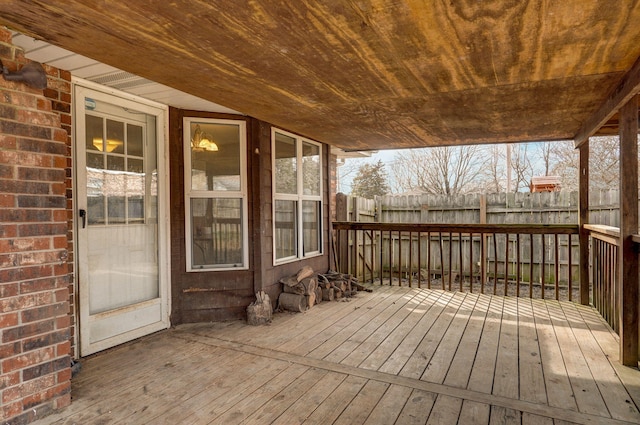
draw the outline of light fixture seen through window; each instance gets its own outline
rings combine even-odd
[[[117,140],[113,140],[107,139],[105,144],[102,138],[93,138],[93,144],[99,151],[103,152],[106,150],[107,153],[111,153],[120,146],[122,145],[122,141]]]
[[[208,151],[213,152],[218,151],[218,146],[207,133],[202,131],[199,125],[196,125],[195,129],[192,136],[191,142],[191,146],[193,151]]]

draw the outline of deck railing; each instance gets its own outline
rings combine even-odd
[[[333,222],[336,241],[336,263],[341,272],[354,274],[364,282],[392,283],[400,278],[404,284],[411,286],[465,291],[499,295],[508,295],[572,300],[577,298],[579,273],[578,225],[500,224],[414,224]]]
[[[615,331],[619,331],[619,305],[618,298],[619,294],[618,273],[618,246],[620,235],[619,228],[610,226],[585,224],[585,228],[590,234],[590,255],[592,288],[591,299],[592,304]]]

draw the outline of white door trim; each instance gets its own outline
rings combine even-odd
[[[78,255],[78,238],[80,227],[79,209],[86,209],[86,199],[80,200],[78,181],[78,159],[76,153],[78,115],[84,112],[85,106],[83,96],[77,94],[90,92],[92,97],[119,101],[156,117],[158,186],[158,246],[159,300],[135,304],[142,308],[159,308],[162,319],[159,323],[144,326],[129,334],[132,338],[139,337],[160,330],[168,328],[170,324],[171,302],[170,279],[170,229],[169,202],[169,158],[168,125],[169,119],[168,106],[72,76],[73,134],[74,147],[71,151],[74,171],[74,218],[73,222],[74,238],[74,267],[76,278],[74,282],[76,298],[75,308],[76,328],[76,355],[84,356],[108,348],[124,341],[119,342],[114,338],[92,344],[88,347],[87,325],[83,327],[81,311],[81,305],[88,305],[88,294],[80,289],[80,269],[88,265],[81,265],[82,256]]]

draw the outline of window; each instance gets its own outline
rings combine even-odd
[[[246,186],[246,125],[244,121],[185,118],[184,123],[186,234],[187,271],[235,269],[248,267],[247,193]]]
[[[321,254],[322,248],[322,176],[321,145],[280,130],[273,129],[272,134],[273,143],[274,197],[274,262],[283,262]]]

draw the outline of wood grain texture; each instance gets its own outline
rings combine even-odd
[[[333,0],[324,2],[269,0],[238,2],[230,0],[114,3],[95,0],[27,2],[8,0],[0,3],[0,22],[19,31],[152,80],[170,86],[315,139],[350,150],[538,140],[572,139],[612,92],[640,54],[639,35],[640,3],[636,0],[609,2],[572,0],[560,2],[514,0],[435,2],[415,0]]]

